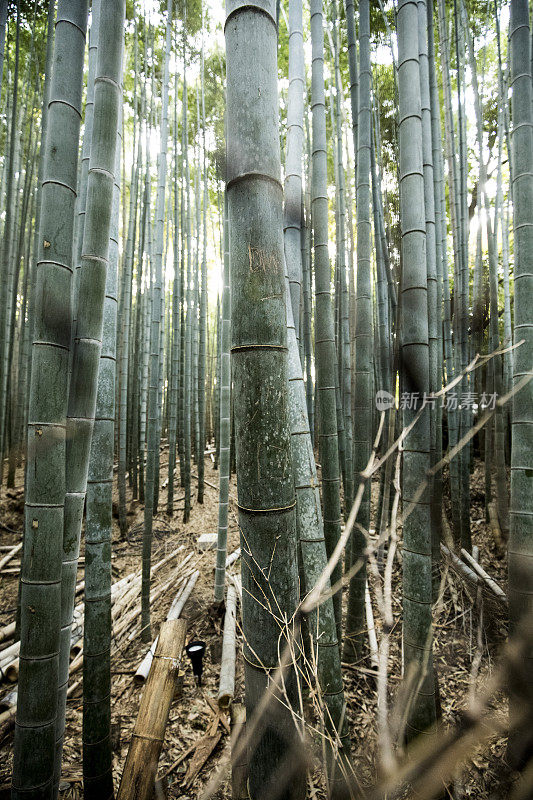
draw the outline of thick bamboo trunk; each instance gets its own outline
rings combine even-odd
[[[402,237],[403,271],[401,285],[401,391],[412,398],[403,413],[403,426],[409,425],[422,407],[422,398],[429,393],[429,365],[426,236],[423,159],[423,141],[418,36],[412,33],[425,23],[425,15],[419,15],[417,3],[412,0],[400,0],[397,19],[400,120],[400,212]],[[403,600],[404,608],[403,645],[404,669],[417,676],[417,692],[408,718],[407,737],[412,738],[431,728],[436,715],[432,652],[432,553],[429,491],[417,497],[418,488],[426,478],[429,465],[430,425],[429,410],[426,406],[413,430],[404,439],[402,489],[404,509],[411,512],[404,522],[403,563]]]
[[[511,0],[510,33],[512,105],[512,146],[515,267],[514,278],[514,342],[524,342],[514,353],[514,384],[531,375],[533,359],[533,279],[531,267],[533,260],[533,96],[532,81],[529,69],[529,21],[528,0]],[[520,621],[528,615],[530,621],[533,604],[533,380],[514,396],[512,424],[511,487],[509,555],[509,596],[511,631],[517,631]],[[524,670],[527,680],[523,687],[511,686],[511,720],[521,715],[525,701],[529,710],[524,724],[511,732],[508,748],[508,756],[514,765],[530,758],[533,750],[531,708],[531,699],[533,695],[533,654],[530,645]]]
[[[21,685],[29,687],[21,695],[17,710],[13,774],[13,797],[50,797],[52,792],[57,695],[54,689],[58,681],[61,601],[61,553],[64,517],[66,426],[68,387],[68,355],[71,337],[71,315],[72,251],[83,72],[87,2],[69,1],[58,4],[54,66],[50,96],[47,143],[44,158],[40,227],[34,307],[33,364],[28,423],[28,456],[25,504],[25,549],[21,572]]]
[[[228,2],[225,28],[227,73],[227,187],[230,227],[231,307],[235,437],[243,583],[243,615],[246,703],[248,720],[252,719],[270,688],[273,696],[268,712],[261,720],[254,744],[250,746],[250,797],[270,796],[275,789],[282,800],[294,800],[305,795],[305,781],[298,752],[298,736],[290,706],[297,704],[295,669],[291,664],[284,672],[285,703],[280,703],[272,680],[287,642],[298,650],[290,622],[280,630],[279,619],[291,620],[298,604],[298,588],[295,498],[291,459],[288,400],[287,345],[284,288],[282,222],[282,186],[280,180],[277,79],[277,50],[274,1],[243,4],[238,0]]]

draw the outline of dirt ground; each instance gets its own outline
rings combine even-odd
[[[212,726],[218,688],[223,619],[223,610],[213,604],[214,551],[199,552],[196,543],[199,535],[217,531],[218,505],[218,474],[208,456],[205,463],[206,486],[203,506],[194,501],[189,523],[182,524],[183,493],[177,484],[174,516],[166,514],[166,488],[160,488],[160,511],[154,521],[152,564],[183,543],[183,557],[192,551],[200,576],[182,614],[188,619],[187,640],[198,638],[207,641],[203,686],[197,687],[188,658],[183,659],[183,694],[172,703],[158,774],[164,773]],[[467,706],[478,642],[479,611],[475,594],[450,570],[435,627],[435,658],[444,723],[455,724],[462,708]],[[349,723],[357,775],[363,785],[372,785],[376,776],[376,703],[375,678],[367,660],[364,664],[347,666],[344,672]],[[112,706],[115,784],[117,788],[138,710],[142,689],[133,680],[133,675],[148,648],[137,636],[112,651]],[[497,799],[509,797],[509,787],[513,777],[504,764],[505,740],[493,734],[483,749],[476,750],[462,773],[457,774],[452,797]],[[506,589],[506,562],[485,521],[482,469],[476,468],[471,481],[471,518],[473,542],[479,546],[481,565]],[[61,797],[82,797],[81,739],[82,729],[82,684],[68,700]],[[213,774],[229,756],[229,736],[223,720],[218,727],[222,738],[190,787],[183,784],[192,755],[185,756],[166,778],[167,797],[199,798]],[[129,540],[120,539],[118,520],[114,514],[113,581],[141,567],[143,508],[137,501],[129,501]],[[481,660],[475,685],[482,686],[489,676],[506,635],[506,620],[494,606],[485,607],[481,641]],[[23,521],[23,475],[19,469],[15,489],[3,490],[0,502],[0,545],[18,544]],[[397,559],[393,581],[394,628],[391,638],[389,680],[392,703],[401,678],[401,563]],[[2,574],[0,582],[0,627],[12,621],[16,612],[18,575]],[[0,743],[0,798],[8,795],[14,733],[11,728]],[[236,506],[236,485],[233,477],[230,489],[228,554],[239,546]],[[177,588],[173,585],[152,606],[152,630],[154,637],[169,608]],[[242,660],[238,655],[235,702],[244,702]],[[231,798],[230,769],[226,765],[225,778],[214,797]],[[168,453],[164,445],[161,452],[161,484],[166,486]],[[164,581],[174,566],[172,561],[155,576],[156,585]],[[313,780],[309,796],[321,796],[319,781]],[[10,690],[9,683],[0,684],[0,698]],[[378,485],[373,486],[373,507],[377,506]],[[377,633],[381,625],[374,601]],[[79,566],[78,581],[83,580],[83,566]],[[449,516],[449,498],[444,499]],[[196,491],[196,481],[193,476],[192,489]],[[71,681],[80,680],[81,671]]]

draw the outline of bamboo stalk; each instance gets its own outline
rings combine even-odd
[[[162,625],[153,664],[147,680],[121,780],[116,800],[148,800],[152,791],[174,691],[174,683],[179,670],[186,633],[186,624],[184,620],[168,620]]]

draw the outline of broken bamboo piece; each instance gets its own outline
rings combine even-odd
[[[140,707],[122,776],[116,800],[148,800],[152,792],[174,690],[175,679],[178,673],[185,641],[186,621],[177,619],[165,621],[161,627],[158,644],[145,688],[141,700]]]

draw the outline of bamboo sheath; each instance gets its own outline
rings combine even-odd
[[[154,655],[153,664],[148,677],[141,701],[139,711],[117,795],[117,800],[147,800],[151,796],[174,690],[175,680],[179,670],[185,640],[186,624],[184,620],[167,620],[161,627],[158,644]]]

